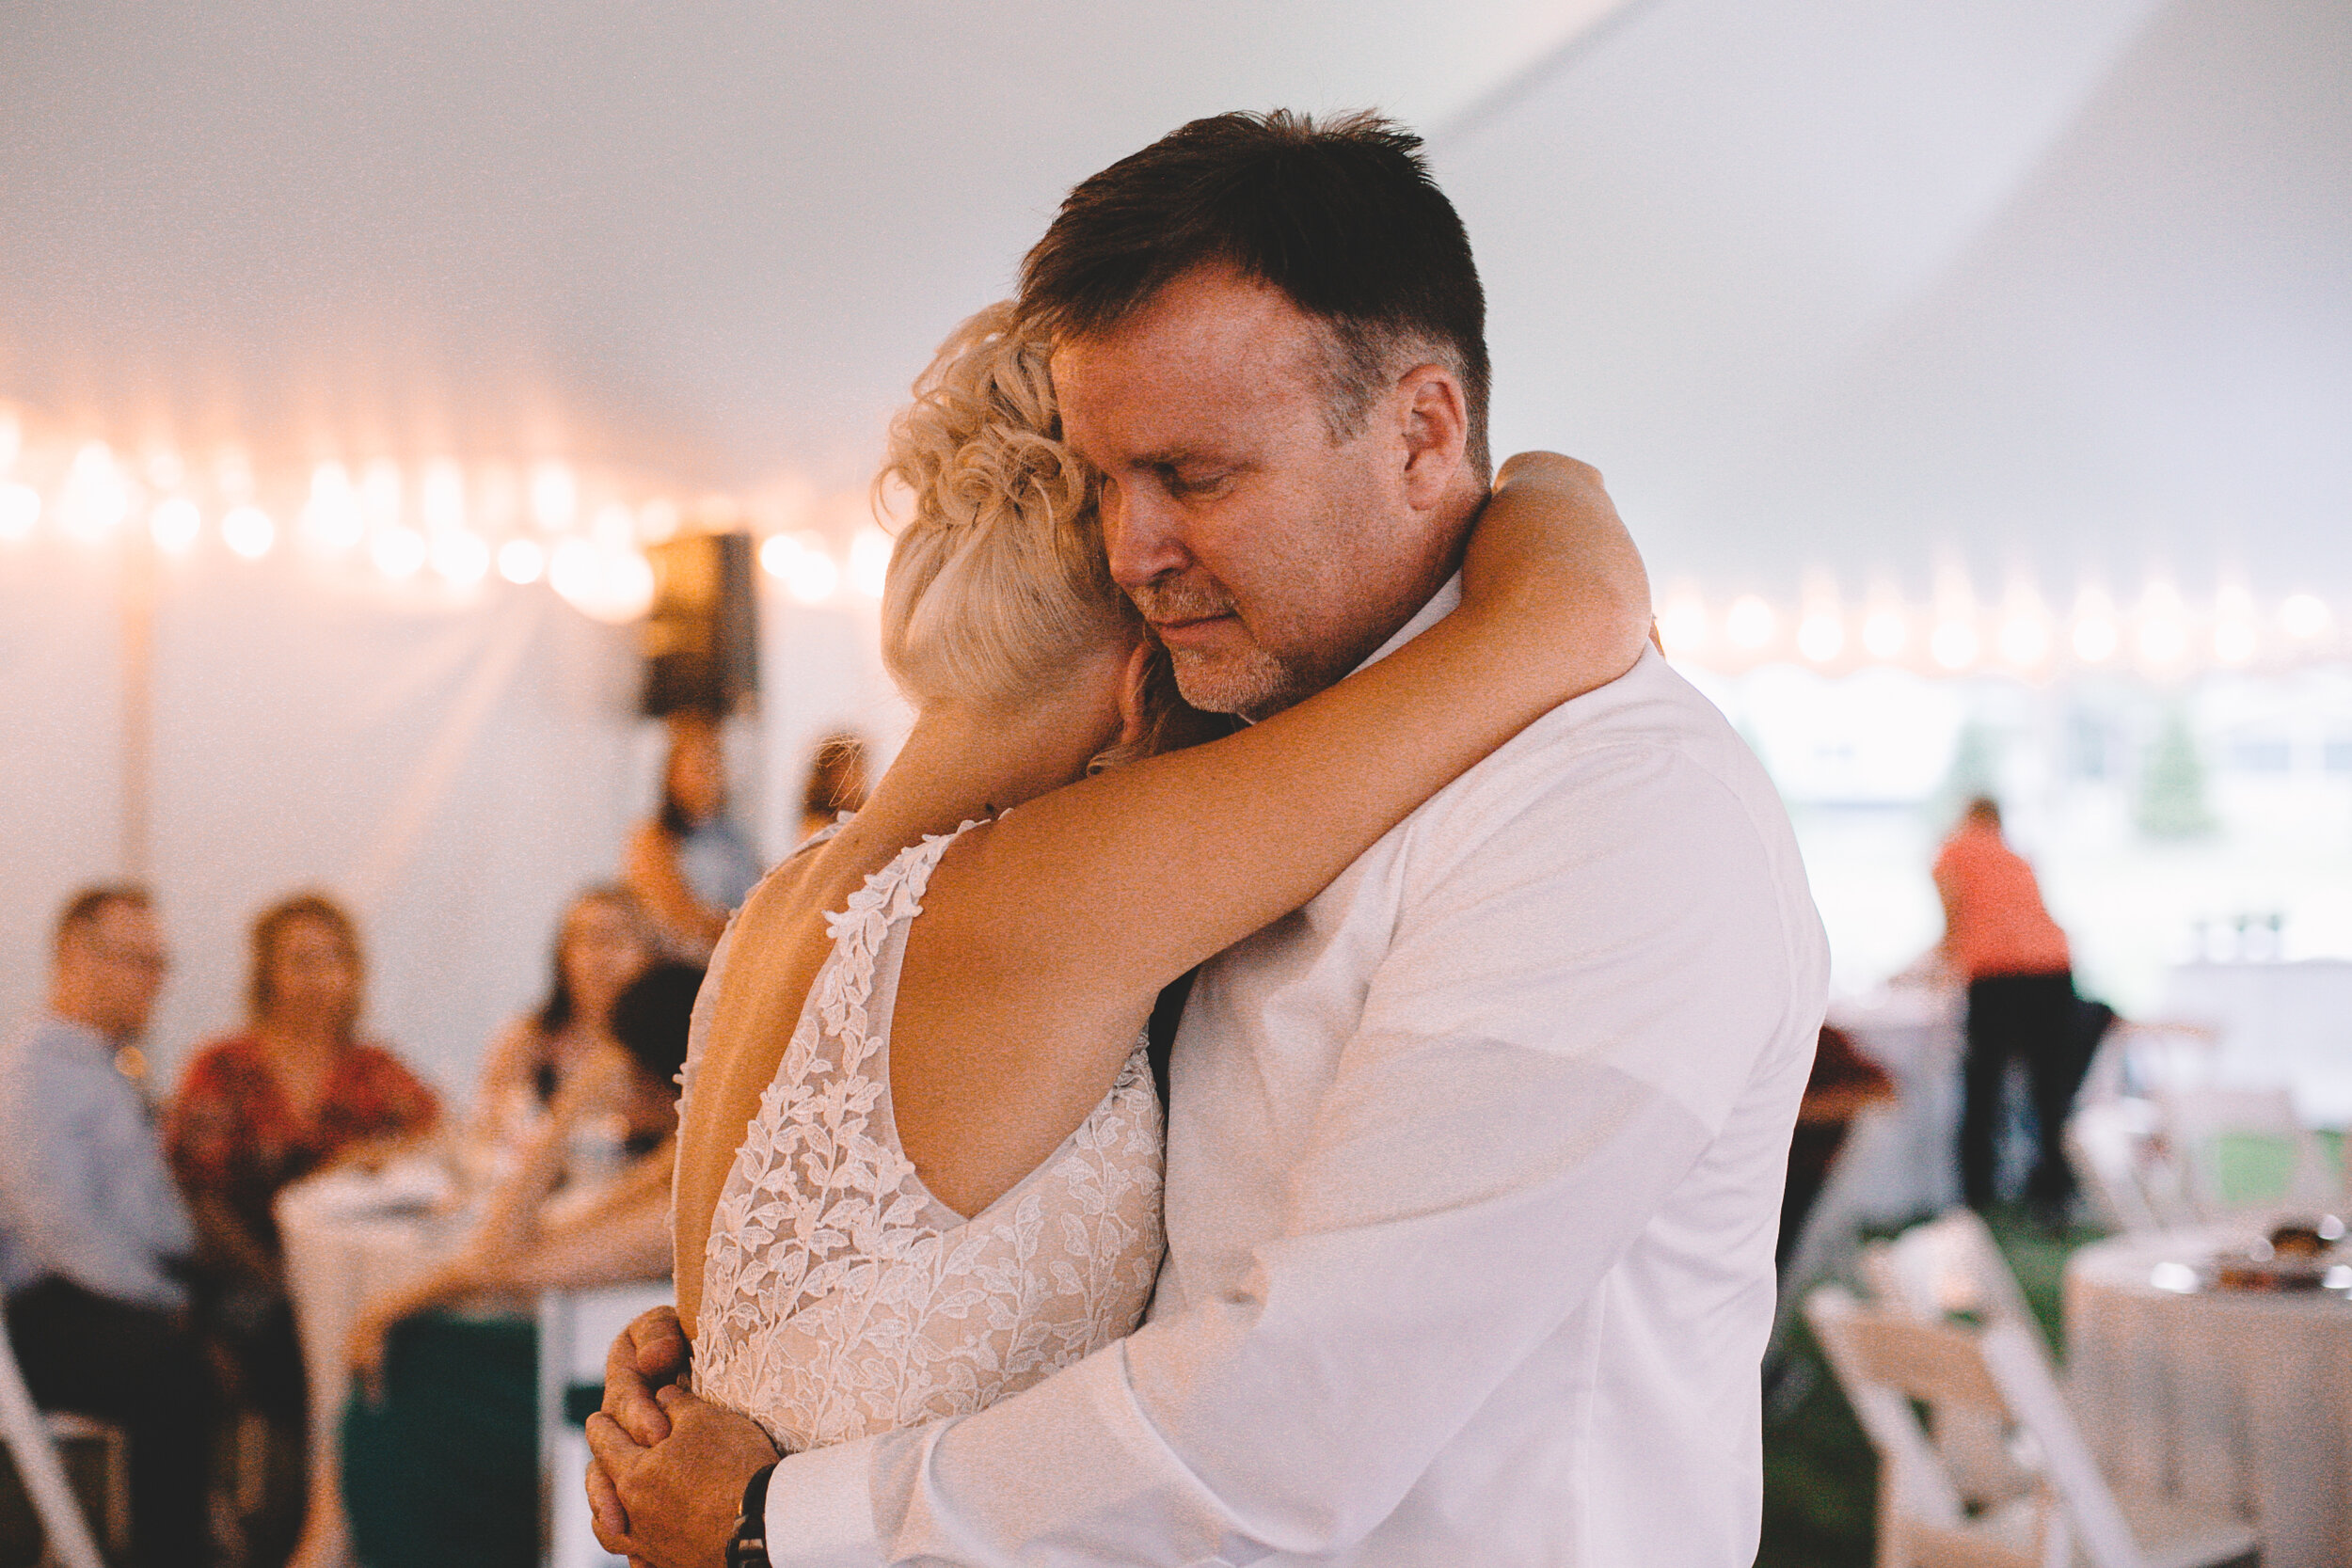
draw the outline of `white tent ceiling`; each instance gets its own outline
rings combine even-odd
[[[139,7],[117,1],[0,11],[0,396],[126,448],[236,442],[290,469],[324,457],[572,458],[657,471],[687,488],[856,483],[889,409],[948,324],[998,293],[1068,183],[1189,116],[1234,105],[1384,106],[1430,130],[1438,169],[1468,217],[1492,295],[1500,444],[1565,445],[1603,465],[1664,576],[1786,594],[1806,567],[1898,574],[1916,594],[1939,547],[1966,552],[1982,584],[2022,562],[2060,594],[2087,569],[2128,591],[2152,568],[2196,587],[2237,566],[2268,592],[2352,581],[2352,11],[2332,0],[1662,0],[1406,4],[542,6],[498,0]]]

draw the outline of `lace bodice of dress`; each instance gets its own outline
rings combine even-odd
[[[926,838],[872,877],[828,923],[834,944],[723,1187],[707,1241],[694,1379],[702,1396],[750,1415],[790,1452],[979,1409],[1131,1332],[1144,1311],[1160,1259],[1161,1116],[1141,1038],[1105,1099],[1051,1157],[981,1213],[966,1221],[928,1193],[898,1144],[890,1104],[887,1036],[906,936],[932,871],[956,834]]]

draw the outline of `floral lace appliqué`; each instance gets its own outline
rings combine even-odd
[[[1146,1306],[1161,1255],[1161,1116],[1140,1038],[1112,1089],[1061,1148],[980,1214],[965,1221],[929,1194],[899,1147],[888,1107],[887,1016],[873,1016],[877,974],[896,962],[932,871],[958,833],[928,837],[868,879],[827,926],[834,944],[728,1176],[707,1244],[695,1382],[702,1396],[749,1414],[791,1451],[982,1408],[1132,1331]]]

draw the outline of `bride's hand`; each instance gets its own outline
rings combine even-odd
[[[1513,455],[1499,470],[1494,490],[1472,530],[1462,564],[1463,607],[1475,612],[1507,616],[1587,655],[1602,651],[1620,672],[1633,663],[1649,630],[1651,608],[1645,570],[1596,468],[1558,453],[1535,451]]]

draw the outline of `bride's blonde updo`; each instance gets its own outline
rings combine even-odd
[[[901,526],[893,549],[882,608],[882,653],[888,672],[918,708],[948,702],[1009,706],[1051,689],[1073,662],[1113,638],[1133,614],[1108,575],[1091,479],[1064,444],[1048,369],[1049,343],[1022,330],[1009,301],[984,309],[956,328],[914,387],[914,402],[895,420],[878,490],[895,479],[912,492],[913,515]]]

